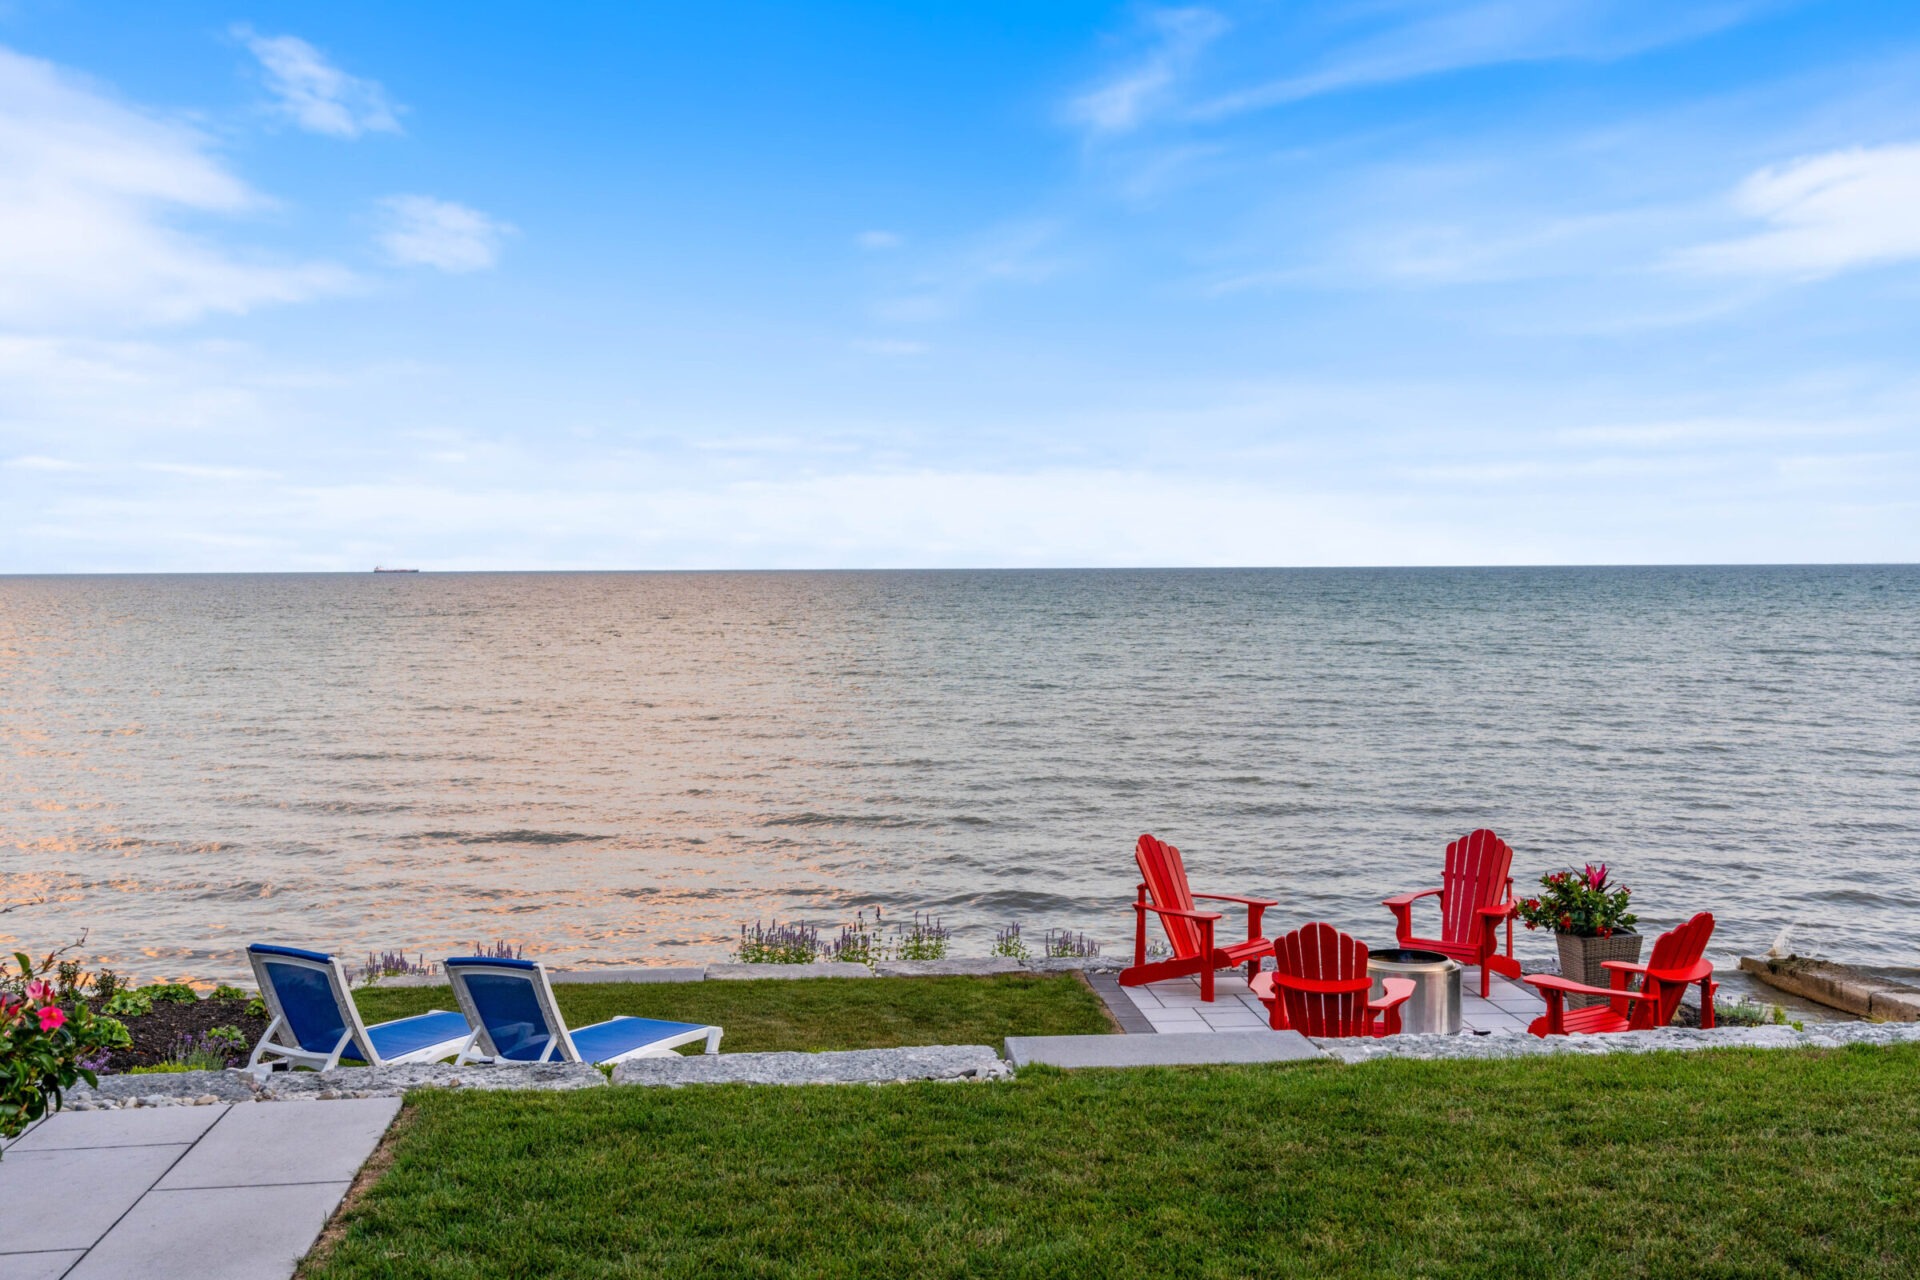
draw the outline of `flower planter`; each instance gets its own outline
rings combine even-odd
[[[1641,951],[1643,936],[1630,932],[1618,932],[1609,937],[1582,936],[1556,932],[1561,976],[1572,981],[1596,987],[1611,987],[1611,973],[1602,967],[1605,961],[1637,962]],[[1604,1003],[1603,998],[1566,994],[1566,1008],[1573,1009]]]

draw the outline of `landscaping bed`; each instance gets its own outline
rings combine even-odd
[[[1097,995],[1074,973],[980,977],[768,979],[680,983],[556,983],[552,989],[569,1026],[580,1027],[622,1014],[720,1026],[725,1030],[722,1052],[817,1051],[946,1044],[998,1044],[1009,1035],[1101,1034],[1114,1029]],[[457,1006],[449,986],[356,989],[354,999],[368,1023]]]
[[[1489,1276],[1909,1276],[1920,1253],[1920,1047],[1433,1063],[1388,1061],[1361,1070],[1326,1064],[1063,1073],[1037,1069],[998,1086],[604,1089],[568,1094],[413,1094],[377,1164],[391,1162],[300,1270],[306,1280],[412,1277],[820,1276],[1039,1277],[1322,1275]]]
[[[197,999],[189,1002],[153,1001],[151,1012],[141,1015],[112,1014],[127,1027],[132,1043],[128,1048],[111,1052],[101,1074],[124,1073],[140,1068],[153,1068],[197,1050],[202,1055],[197,1065],[215,1066],[214,1057],[224,1058],[224,1065],[241,1065],[267,1028],[268,1017],[248,1013],[249,998],[230,999]],[[231,1042],[213,1033],[228,1027],[239,1033]],[[100,1002],[89,1001],[96,1013],[102,1012]]]

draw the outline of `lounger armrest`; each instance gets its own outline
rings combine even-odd
[[[1193,898],[1232,902],[1247,906],[1264,908],[1278,905],[1278,901],[1232,895],[1200,893],[1192,893]]]
[[[1407,907],[1419,899],[1429,896],[1440,895],[1444,893],[1444,888],[1438,888],[1429,889],[1401,894],[1382,901],[1382,905],[1395,910]]]
[[[1412,979],[1389,977],[1382,980],[1383,994],[1381,998],[1369,1002],[1368,1007],[1378,1013],[1385,1013],[1396,1008],[1410,998],[1416,989],[1416,985]]]
[[[1623,989],[1601,988],[1578,983],[1553,975],[1528,975],[1522,980],[1540,990],[1635,1000],[1658,999],[1657,995]]]

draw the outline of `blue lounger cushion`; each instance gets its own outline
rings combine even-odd
[[[691,1024],[629,1016],[623,1016],[569,1032],[573,1043],[583,1059],[590,1062],[604,1061],[657,1041],[685,1033],[701,1033],[707,1029],[701,1024]]]
[[[469,1033],[469,1025],[464,1014],[456,1011],[437,1011],[369,1026],[366,1031],[376,1053],[385,1059],[395,1059],[414,1052],[452,1041],[463,1041]],[[350,1046],[342,1055],[342,1061],[361,1061],[357,1051]]]

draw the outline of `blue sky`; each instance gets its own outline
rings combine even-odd
[[[1920,5],[1359,0],[1352,3],[576,6],[146,6],[0,0],[0,571],[456,568],[1913,561],[1920,551]]]

